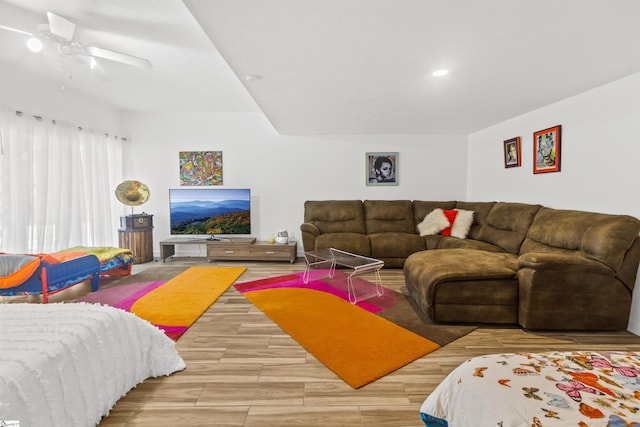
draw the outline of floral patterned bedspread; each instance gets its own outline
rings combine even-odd
[[[575,351],[565,352],[496,354],[472,358],[460,365],[431,393],[421,406],[421,417],[427,427],[489,426],[494,427],[549,427],[566,426],[589,427],[621,427],[640,426],[640,352],[603,352]]]

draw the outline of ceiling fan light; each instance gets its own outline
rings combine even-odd
[[[40,52],[43,48],[43,44],[41,40],[35,37],[30,37],[27,41],[27,46],[30,51],[36,53]]]

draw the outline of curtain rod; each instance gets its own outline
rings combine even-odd
[[[33,115],[32,117],[36,120],[38,121],[42,121],[44,117],[37,115]],[[23,112],[18,110],[15,111],[16,116],[21,117],[23,116]],[[78,131],[84,131],[83,127],[79,126],[77,128]],[[55,119],[51,119],[51,123],[55,125],[57,123]],[[119,138],[123,141],[127,141],[129,140],[125,137],[121,137]],[[104,134],[106,137],[110,137],[109,133],[105,132]],[[118,139],[118,135],[114,135],[114,139]]]

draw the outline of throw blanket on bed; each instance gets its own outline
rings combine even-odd
[[[92,254],[99,258],[101,275],[117,275],[115,276],[129,275],[131,271],[131,266],[134,262],[134,258],[132,250],[128,249],[112,247],[91,247],[77,246],[57,252],[58,255],[77,256],[87,254]]]
[[[572,352],[557,352],[489,355],[469,359],[450,373],[447,377],[425,401],[421,408],[421,416],[428,427],[488,426],[509,427],[522,426],[543,427],[566,426],[593,427],[621,427],[640,426],[640,352],[598,352],[576,351]]]
[[[61,426],[94,426],[106,415],[119,398],[146,378],[167,375],[185,368],[185,363],[175,350],[175,343],[156,327],[130,313],[107,306],[80,303],[76,304],[0,304],[0,420],[20,420],[20,427]]]
[[[74,253],[73,252],[86,254],[87,253],[92,254],[97,256],[101,263],[107,260],[115,257],[119,255],[131,254],[131,250],[122,248],[110,247],[91,247],[77,246],[70,248],[57,252],[60,254],[68,252]]]
[[[85,255],[80,253],[66,254],[16,254],[0,253],[0,289],[5,289],[20,285],[30,278],[38,268],[43,260],[49,264],[53,264],[61,262],[65,260]]]
[[[40,259],[38,256],[24,255],[0,254],[0,289],[4,289],[16,286],[22,283],[30,277],[37,270],[40,265]]]

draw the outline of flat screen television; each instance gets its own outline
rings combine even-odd
[[[250,189],[198,188],[187,188],[183,189],[169,189],[171,235],[200,235],[214,238],[219,235],[247,235],[251,233],[251,214]]]

